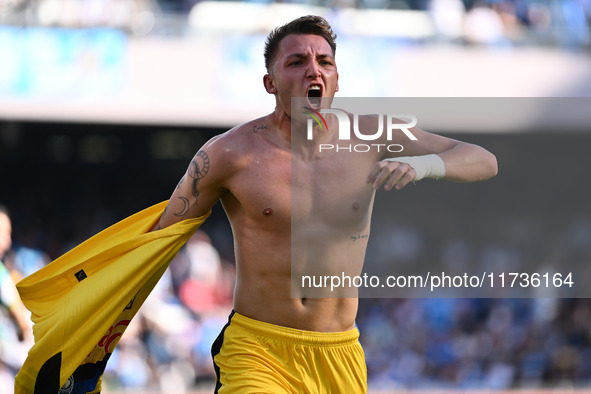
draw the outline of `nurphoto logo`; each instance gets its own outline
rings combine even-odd
[[[402,132],[409,140],[413,141],[417,140],[416,136],[409,130],[413,127],[417,125],[417,120],[416,116],[408,114],[380,114],[374,115],[377,119],[377,130],[360,130],[359,114],[351,113],[341,109],[329,108],[323,108],[318,110],[308,107],[304,107],[305,111],[304,114],[308,115],[307,126],[307,140],[314,140],[314,128],[315,124],[320,128],[320,132],[328,131],[328,124],[323,114],[331,114],[336,117],[338,124],[338,141],[351,141],[352,137],[351,131],[358,140],[367,141],[375,141],[383,139],[383,134],[386,133],[386,141],[392,141],[394,132]],[[372,143],[350,144],[328,144],[324,143],[319,145],[319,152],[330,150],[336,151],[363,152],[367,152],[373,149],[384,150],[395,153],[402,152],[404,148],[401,144]],[[351,127],[351,116],[353,124]]]

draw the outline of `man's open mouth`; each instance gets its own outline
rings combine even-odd
[[[319,107],[321,103],[322,93],[321,86],[317,85],[312,85],[308,90],[308,94],[307,96],[310,103],[313,107]]]

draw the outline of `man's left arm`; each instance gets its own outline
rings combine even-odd
[[[405,141],[400,144],[405,148],[398,156],[384,157],[373,166],[367,178],[367,183],[372,184],[376,190],[383,186],[387,190],[393,189],[400,190],[411,182],[426,178],[444,179],[457,182],[469,182],[485,180],[495,176],[497,172],[497,161],[495,156],[485,149],[477,145],[460,141],[413,128],[412,132],[418,140],[414,141]]]

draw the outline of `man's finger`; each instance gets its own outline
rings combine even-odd
[[[400,177],[398,179],[395,183],[391,183],[389,182],[385,187],[386,190],[390,190],[394,187],[397,191],[403,188],[411,182],[414,178],[416,174],[413,168],[411,167]]]
[[[376,179],[376,178],[380,172],[388,163],[383,161],[378,161],[380,162],[375,163],[367,177],[367,183],[374,183]]]
[[[390,171],[389,171],[388,167],[383,167],[377,175],[374,181],[373,186],[374,189],[377,190],[386,182],[391,175]]]
[[[402,181],[411,168],[405,164],[397,163],[398,165],[391,173],[387,183],[383,186],[385,190],[390,190],[396,185]]]

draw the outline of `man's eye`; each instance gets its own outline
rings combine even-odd
[[[291,62],[287,65],[290,66],[298,66],[302,64],[302,62],[300,61],[295,61]]]

